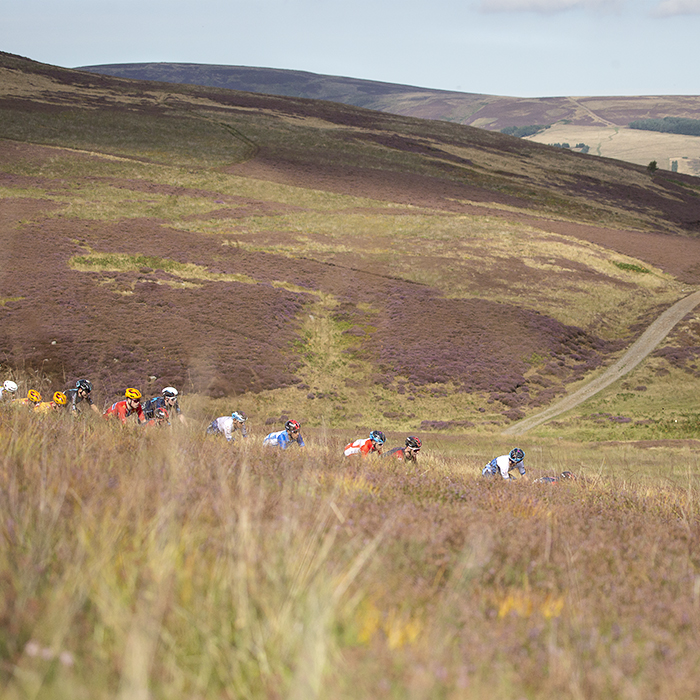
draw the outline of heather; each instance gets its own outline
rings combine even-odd
[[[491,455],[488,441],[456,437],[442,449],[428,438],[418,467],[383,459],[349,463],[339,456],[347,433],[308,430],[306,451],[263,452],[260,442],[267,428],[254,419],[251,439],[231,445],[202,436],[204,424],[190,405],[190,426],[153,431],[61,416],[38,417],[12,407],[1,408],[2,583],[1,674],[5,697],[395,697],[672,697],[694,697],[698,692],[698,578],[697,451],[658,451],[647,470],[631,471],[623,448],[573,450],[547,441],[525,446],[533,478],[571,467],[579,479],[551,484],[481,479],[480,468]]]

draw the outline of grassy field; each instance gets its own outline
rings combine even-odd
[[[339,455],[351,432],[305,430],[307,448],[280,453],[263,451],[260,425],[246,441],[230,444],[203,436],[203,424],[189,405],[190,426],[151,430],[59,416],[36,417],[21,407],[0,407],[0,505],[3,515],[0,642],[2,694],[6,698],[271,698],[429,698],[694,697],[698,692],[700,588],[698,549],[698,447],[660,447],[639,452],[622,445],[588,445],[544,439],[524,444],[532,481],[488,481],[479,476],[484,462],[508,446],[486,439],[456,437],[425,448],[417,467],[379,459],[350,463]],[[533,481],[566,468],[576,472],[577,481],[546,484]]]
[[[700,312],[687,315],[652,356],[624,378],[577,408],[517,439],[526,454],[528,479],[488,481],[480,476],[485,462],[515,447],[500,431],[600,373],[667,307],[696,287],[693,248],[699,182],[683,176],[652,177],[642,168],[568,153],[487,132],[306,101],[99,79],[0,56],[0,314],[0,377],[49,395],[89,375],[100,410],[135,385],[150,397],[169,384],[180,388],[187,423],[156,430],[108,423],[95,416],[37,415],[16,404],[0,404],[0,681],[3,698],[466,698],[692,698],[698,695],[700,416]],[[342,447],[372,429],[384,430],[391,448],[416,433],[424,444],[417,466],[388,459],[347,462]],[[231,444],[204,435],[209,421],[234,409],[248,413],[252,436]],[[301,421],[307,448],[277,452],[262,448],[262,438],[290,418]],[[681,242],[673,273],[662,253]],[[577,475],[573,481],[538,482],[565,470]],[[616,247],[612,240],[625,229],[633,243]],[[595,244],[580,229],[599,232]]]
[[[582,142],[588,146],[591,154],[622,160],[645,166],[655,160],[659,168],[670,171],[675,160],[678,172],[694,175],[700,175],[700,137],[651,132],[612,125],[608,126],[582,126],[567,124],[555,124],[550,128],[526,139],[536,142],[548,144],[557,143],[569,143],[572,149]]]

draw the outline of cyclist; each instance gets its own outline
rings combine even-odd
[[[14,399],[16,394],[18,390],[18,385],[14,381],[10,380],[5,380],[0,388],[0,400],[10,400]]]
[[[95,413],[100,414],[100,412],[96,405],[94,404],[90,395],[93,387],[90,381],[86,379],[78,379],[74,388],[69,389],[65,392],[67,399],[67,404],[71,413],[75,415],[80,413],[79,403],[85,401]]]
[[[555,483],[564,480],[576,480],[577,478],[572,472],[568,471],[563,471],[559,477],[551,476],[547,475],[535,480],[538,483]]]
[[[383,457],[392,456],[399,460],[401,460],[417,462],[417,455],[423,445],[421,441],[418,437],[410,436],[406,438],[405,447],[398,447],[393,449],[386,453],[381,455]]]
[[[160,396],[154,397],[144,403],[143,407],[146,418],[150,419],[154,418],[155,409],[160,408],[164,408],[169,413],[175,413],[183,424],[185,423],[185,418],[181,411],[178,401],[179,394],[176,388],[172,387],[165,387],[162,391]]]
[[[279,447],[284,450],[293,442],[301,447],[305,446],[300,430],[300,424],[294,420],[288,420],[285,424],[284,430],[273,432],[267,435],[263,441],[263,445],[270,446]]]
[[[140,401],[142,396],[140,390],[133,388],[127,388],[125,392],[125,398],[119,402],[115,402],[111,407],[104,412],[103,417],[108,418],[114,416],[118,417],[124,426],[128,417],[135,413],[140,424],[144,423],[146,419]]]
[[[376,452],[380,456],[382,452],[382,447],[386,440],[384,433],[380,431],[372,430],[367,439],[361,438],[347,445],[344,450],[345,457],[356,455],[364,457]]]
[[[491,460],[484,468],[482,472],[482,476],[494,476],[500,473],[503,479],[513,479],[509,472],[517,467],[521,476],[525,476],[526,472],[524,465],[524,453],[522,449],[518,448],[513,448],[508,455],[502,455]]]
[[[34,410],[39,413],[46,413],[60,409],[67,405],[67,398],[65,393],[59,391],[55,391],[52,397],[52,401],[48,402],[42,402],[36,406]]]
[[[206,432],[210,435],[223,435],[228,443],[234,441],[233,433],[240,430],[242,437],[247,437],[247,429],[245,424],[247,420],[247,416],[243,412],[233,411],[230,416],[222,416],[213,420],[207,428]]]
[[[19,403],[35,409],[42,403],[42,397],[39,391],[32,389],[28,391],[27,397],[19,400]]]
[[[169,417],[169,413],[167,409],[159,407],[155,409],[153,413],[153,417],[147,420],[143,425],[146,426],[155,426],[160,427],[170,425]]]

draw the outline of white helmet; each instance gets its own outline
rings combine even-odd
[[[18,386],[14,381],[10,380],[5,380],[3,384],[3,389],[8,392],[13,393],[17,392],[18,388]]]
[[[237,411],[233,411],[231,415],[233,419],[240,423],[244,423],[247,419],[247,417],[245,413]]]
[[[170,387],[165,387],[162,391],[163,396],[166,397],[173,398],[178,396],[178,392],[176,388],[172,387],[168,386]]]

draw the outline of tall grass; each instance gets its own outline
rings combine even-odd
[[[482,480],[480,446],[449,452],[427,452],[417,467],[387,459],[350,462],[340,457],[341,437],[320,430],[309,436],[306,450],[263,451],[259,434],[231,445],[205,436],[199,423],[157,431],[59,415],[39,417],[13,406],[0,408],[0,679],[4,698],[210,698],[330,698],[405,697],[428,698],[692,697],[698,694],[700,599],[697,475],[690,471],[674,485],[658,479],[612,478],[592,468],[579,470],[578,482],[554,484]]]

